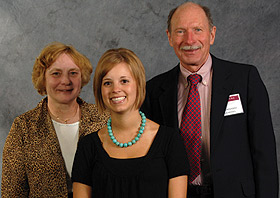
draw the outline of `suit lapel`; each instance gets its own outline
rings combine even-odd
[[[64,169],[64,161],[60,147],[59,141],[56,134],[50,115],[48,113],[47,102],[47,98],[46,98],[42,105],[41,110],[41,114],[40,118],[43,120],[38,121],[39,125],[40,132],[44,134],[44,139],[45,137],[44,143],[45,141],[45,147],[51,151],[55,157],[55,158],[52,159],[58,160],[62,167],[60,168]]]
[[[57,164],[57,168],[65,178],[61,181],[64,183],[64,187],[67,186],[67,188],[71,187],[72,189],[72,184],[68,182],[70,181],[70,177],[67,171],[64,159],[62,153],[57,135],[51,118],[48,112],[47,103],[45,103],[45,104],[42,109],[43,109],[42,114],[45,114],[41,117],[44,118],[44,119],[42,123],[42,128],[43,132],[45,135],[45,142],[47,149],[49,149],[52,153],[54,157],[50,159],[49,158],[49,163]]]
[[[178,89],[177,87],[179,71],[179,66],[176,66],[176,67],[172,69],[169,75],[166,79],[166,81],[162,84],[161,88],[163,91],[161,95],[159,97],[159,101],[161,110],[163,117],[163,121],[165,125],[174,127],[174,126],[178,127],[178,120],[177,101],[177,93]]]
[[[215,148],[215,144],[219,135],[221,131],[221,127],[223,122],[224,116],[225,111],[229,96],[231,92],[233,86],[233,82],[231,72],[227,66],[227,62],[218,59],[213,56],[212,55],[213,61],[212,65],[213,69],[212,86],[211,108],[210,119],[210,136],[211,154]]]

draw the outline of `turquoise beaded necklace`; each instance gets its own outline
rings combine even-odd
[[[111,119],[110,117],[107,123],[107,127],[108,133],[110,137],[110,138],[113,142],[116,145],[122,148],[127,148],[125,147],[131,146],[137,142],[140,138],[144,131],[144,130],[146,123],[146,117],[144,113],[140,111],[139,112],[142,119],[141,124],[139,131],[137,135],[132,141],[125,143],[121,143],[117,141],[113,134],[112,128],[111,125]]]

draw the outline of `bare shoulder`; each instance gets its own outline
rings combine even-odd
[[[98,132],[98,135],[102,143],[103,142],[105,141],[107,136],[108,136],[107,127],[105,127],[101,128]]]
[[[160,125],[151,120],[147,119],[145,130],[150,133],[154,135],[156,135],[158,131]]]

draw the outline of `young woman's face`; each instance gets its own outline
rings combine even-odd
[[[128,65],[127,64],[123,62],[116,65],[106,74],[102,80],[102,85],[101,89],[102,97],[104,103],[107,109],[111,111],[120,113],[125,112],[132,110],[134,111],[137,92],[137,88],[136,81],[131,72]]]

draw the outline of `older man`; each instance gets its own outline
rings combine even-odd
[[[142,109],[149,118],[163,125],[181,128],[181,132],[187,150],[191,168],[191,173],[189,177],[188,197],[211,197],[240,198],[244,197],[271,198],[278,198],[278,177],[275,138],[270,115],[268,94],[256,68],[250,65],[240,64],[222,60],[210,54],[210,46],[214,43],[216,28],[213,24],[210,12],[208,8],[191,2],[187,2],[172,10],[169,15],[167,34],[169,42],[180,61],[178,65],[169,71],[153,78],[147,84],[147,95]]]

